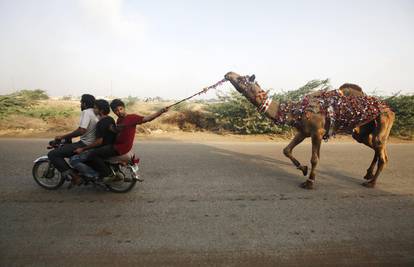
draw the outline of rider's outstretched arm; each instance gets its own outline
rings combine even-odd
[[[152,114],[148,116],[145,116],[142,121],[142,123],[150,122],[151,121],[158,117],[164,113],[168,111],[169,108],[164,108],[160,110],[159,111]]]

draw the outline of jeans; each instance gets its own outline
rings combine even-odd
[[[78,148],[83,147],[86,145],[80,141],[78,141],[78,142],[70,144],[66,144],[59,148],[52,150],[48,153],[48,157],[50,161],[56,168],[56,169],[62,173],[70,170],[70,166],[68,164],[65,160],[65,159],[74,155],[74,150]]]
[[[97,177],[98,177],[99,173],[85,163],[87,160],[89,155],[92,150],[88,150],[80,154],[75,155],[70,158],[70,164],[82,174],[90,178]]]
[[[103,161],[106,159],[114,156],[118,156],[119,154],[112,145],[105,145],[93,150],[89,153],[87,161],[90,161],[93,167],[99,172],[99,176],[101,177],[105,177],[110,175],[111,174],[111,170],[108,165]]]

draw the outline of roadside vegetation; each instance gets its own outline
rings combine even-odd
[[[280,127],[274,124],[268,119],[256,111],[255,107],[236,91],[232,91],[228,94],[218,95],[218,101],[194,101],[182,103],[159,119],[138,128],[140,133],[148,134],[162,132],[177,132],[181,131],[190,132],[202,131],[222,134],[229,133],[246,135],[253,134],[261,134],[287,136],[292,135],[292,128],[285,126]],[[71,100],[71,96],[58,100],[50,100],[45,91],[39,89],[35,90],[24,90],[9,94],[0,96],[0,135],[12,135],[22,133],[26,135],[39,134],[52,135],[61,131],[71,130],[77,123],[79,112],[79,100]],[[412,140],[414,133],[414,95],[400,95],[388,99],[383,97],[396,113],[396,121],[392,130],[392,135]],[[329,88],[329,80],[313,80],[296,90],[274,93],[273,98],[279,101],[296,101],[312,91]],[[173,102],[164,100],[159,98],[142,100],[136,97],[130,96],[124,99],[130,112],[135,112],[143,114],[149,114]]]
[[[399,136],[408,138],[413,139],[414,133],[414,95],[401,95],[387,100],[387,102],[391,108],[395,111],[396,115],[396,120],[392,129],[392,135]]]
[[[39,100],[45,100],[49,98],[45,91],[38,89],[34,90],[22,90],[11,94],[5,95],[0,95],[0,119],[11,114],[15,114],[24,113],[28,109],[33,107],[37,105]]]

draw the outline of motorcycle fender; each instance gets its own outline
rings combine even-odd
[[[40,162],[49,161],[48,156],[42,156],[38,158],[33,162],[35,163]]]

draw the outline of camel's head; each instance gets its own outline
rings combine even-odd
[[[232,84],[236,89],[238,91],[251,101],[251,102],[256,103],[260,103],[262,100],[263,95],[263,91],[260,86],[256,81],[255,83],[255,76],[254,74],[250,76],[249,75],[245,76],[241,76],[236,73],[232,72],[230,72],[225,75],[225,79],[226,79],[232,83]]]

